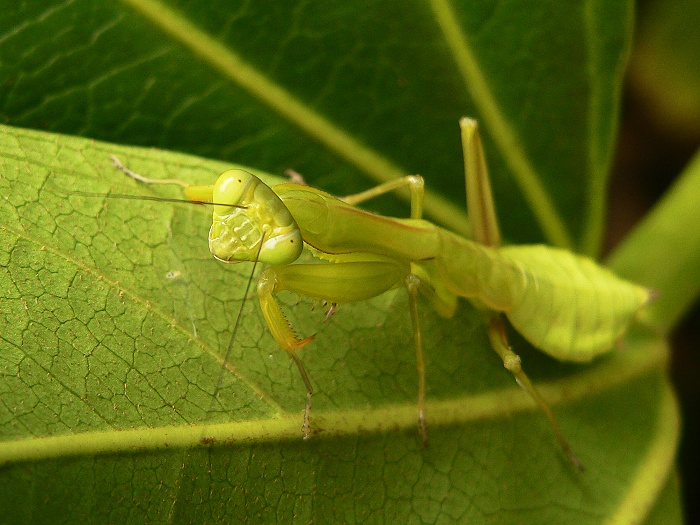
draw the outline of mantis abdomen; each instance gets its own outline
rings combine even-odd
[[[583,362],[608,351],[622,335],[640,308],[650,300],[651,293],[648,289],[621,279],[589,259],[564,250],[542,245],[517,245],[498,248],[485,247],[443,231],[443,250],[445,255],[437,262],[447,289],[459,296],[476,298],[490,309],[504,312],[515,328],[537,348],[560,360]]]

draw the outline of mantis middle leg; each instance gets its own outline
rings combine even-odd
[[[411,214],[411,219],[421,219],[422,217],[424,194],[424,179],[419,175],[410,175],[392,180],[356,194],[348,195],[339,199],[349,204],[355,205],[381,195],[394,191],[399,191],[404,187],[408,186],[410,190]]]
[[[416,362],[418,377],[418,410],[419,430],[425,446],[428,442],[425,403],[426,384],[425,379],[425,368],[418,308],[418,291],[422,290],[438,312],[447,317],[451,316],[456,306],[452,297],[446,300],[431,289],[426,287],[420,288],[421,280],[414,272],[406,277],[405,282],[408,293],[416,358]],[[419,175],[409,175],[379,185],[359,193],[346,196],[340,199],[347,203],[354,205],[392,191],[398,191],[407,186],[410,191],[411,219],[422,219],[424,192],[424,179]],[[413,268],[413,272],[419,269]]]

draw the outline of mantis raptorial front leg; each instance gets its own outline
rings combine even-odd
[[[365,261],[342,262],[331,264],[301,264],[268,267],[261,276],[258,283],[258,293],[261,309],[272,334],[283,349],[289,353],[299,369],[307,389],[307,401],[304,413],[303,433],[306,439],[311,434],[309,421],[313,391],[308,375],[296,352],[309,342],[312,338],[300,339],[288,323],[275,297],[280,291],[288,291],[303,296],[339,304],[356,302],[366,300],[381,294],[399,284],[410,272],[409,264],[403,264],[387,259],[383,260],[376,258]]]

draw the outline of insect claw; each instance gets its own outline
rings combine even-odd
[[[302,428],[301,428],[304,440],[310,440],[310,419],[311,399],[312,393],[310,390],[307,394],[307,400],[304,412],[303,423]]]
[[[296,344],[295,346],[297,350],[301,348],[307,344],[312,341],[315,336],[311,335],[302,340],[297,339]]]
[[[339,307],[338,303],[330,303],[330,307],[327,309],[325,318],[324,322],[326,322],[335,314]]]
[[[423,447],[427,447],[429,443],[427,428],[425,417],[425,410],[421,407],[419,410],[419,415],[418,419],[419,425],[419,433],[422,439],[422,443]]]

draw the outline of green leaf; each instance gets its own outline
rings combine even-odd
[[[667,484],[660,496],[655,507],[645,523],[648,525],[653,525],[657,524],[662,525],[668,523],[683,523],[683,517],[680,504],[680,481],[678,471],[668,478]]]
[[[340,310],[327,324],[309,302],[286,297],[286,310],[302,334],[318,333],[301,355],[314,383],[313,440],[299,439],[305,390],[296,370],[268,333],[253,297],[245,306],[243,320],[220,386],[221,366],[251,267],[214,262],[207,252],[208,211],[198,207],[82,196],[73,191],[176,196],[176,192],[141,187],[113,169],[108,155],[116,154],[132,169],[152,177],[210,183],[229,163],[13,128],[1,128],[0,275],[0,459],[3,490],[0,521],[130,522],[313,521],[518,523],[625,522],[643,519],[654,507],[672,467],[678,428],[675,403],[665,375],[666,343],[637,328],[625,340],[625,348],[589,366],[560,364],[542,355],[513,334],[513,344],[538,387],[549,401],[587,472],[579,476],[563,458],[546,422],[491,351],[479,315],[464,303],[453,320],[440,319],[422,305],[421,317],[427,362],[429,447],[421,448],[415,419],[416,375],[407,302],[403,289]],[[277,174],[292,166],[316,186],[341,194],[366,188],[379,178],[420,171],[435,194],[427,205],[435,218],[463,230],[463,174],[457,120],[465,114],[480,119],[503,229],[511,242],[548,240],[594,253],[602,233],[604,190],[616,126],[619,85],[629,45],[630,3],[385,3],[299,4],[261,1],[242,5],[100,1],[89,3],[6,3],[0,22],[0,112],[6,123],[131,144],[162,147],[237,162]],[[386,201],[375,205],[389,213],[407,216],[407,206]]]
[[[257,515],[264,521],[280,516],[327,521],[342,507],[359,521],[379,513],[387,519],[432,521],[440,516],[471,522],[511,516],[514,521],[538,521],[549,515],[550,521],[571,522],[578,515],[623,517],[651,507],[671,464],[679,424],[664,373],[665,345],[641,333],[630,334],[627,348],[591,367],[558,364],[515,342],[544,396],[553,403],[566,434],[589,471],[579,476],[561,456],[545,419],[517,387],[489,348],[479,314],[463,304],[457,317],[447,321],[423,311],[423,326],[428,361],[430,446],[423,450],[417,437],[415,415],[416,374],[404,291],[342,308],[327,325],[308,302],[287,304],[293,322],[304,333],[319,332],[302,356],[318,390],[314,400],[312,441],[302,442],[300,431],[304,392],[300,376],[268,333],[254,300],[245,306],[244,320],[217,398],[213,397],[250,266],[220,264],[206,255],[207,210],[201,207],[85,196],[73,192],[152,194],[111,167],[109,156],[114,153],[135,170],[162,178],[182,177],[195,182],[211,181],[226,165],[183,155],[114,145],[5,127],[2,131],[2,225],[3,289],[2,396],[0,461],[6,486],[19,486],[26,477],[54,492],[40,496],[69,517],[118,512],[119,492],[127,489],[136,502],[152,491],[175,504],[149,510],[159,516],[171,511],[179,521],[201,521]],[[365,492],[373,496],[357,507],[355,499]],[[23,503],[40,515],[31,495]],[[9,491],[7,498],[28,496]]]
[[[693,235],[700,218],[698,199],[700,192],[700,152],[698,152],[665,196],[612,254],[609,261],[610,266],[625,277],[641,282],[658,292],[659,297],[644,311],[643,321],[661,333],[668,334],[700,296],[700,235]]]

